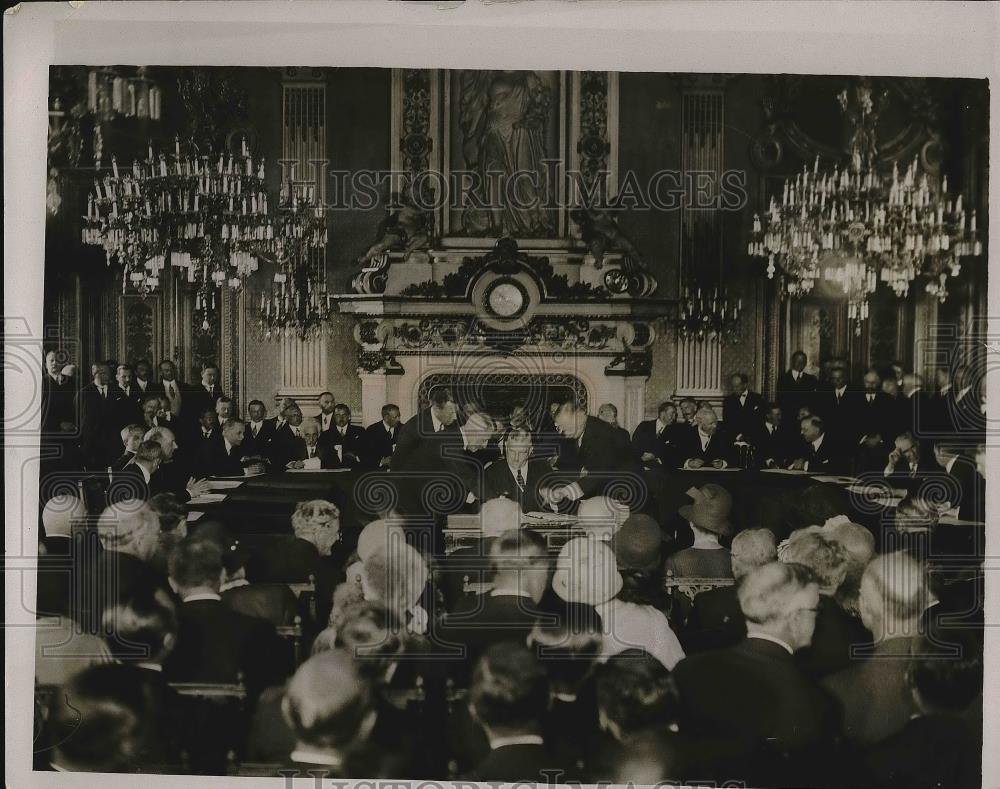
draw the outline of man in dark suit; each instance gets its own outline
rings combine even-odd
[[[881,379],[877,371],[873,369],[865,373],[863,381],[863,391],[855,395],[852,419],[853,431],[857,436],[856,442],[858,449],[858,470],[862,472],[880,471],[884,468],[890,446],[896,437],[894,418],[891,412],[892,404],[887,395],[881,390]]]
[[[415,470],[419,469],[419,461],[415,462],[412,456],[421,454],[420,449],[425,439],[440,432],[457,431],[459,427],[457,407],[450,391],[443,387],[437,387],[430,394],[431,405],[412,417],[401,428],[395,451],[390,466],[393,471]]]
[[[572,501],[603,495],[608,486],[621,479],[621,474],[638,470],[638,464],[632,455],[630,446],[622,444],[612,427],[598,418],[589,416],[574,400],[568,400],[560,407],[555,420],[557,428],[570,440],[565,445],[556,465],[562,479],[560,483],[541,490],[542,498],[550,503],[559,506],[567,500]]]
[[[923,387],[923,377],[916,373],[907,373],[903,375],[901,389],[902,399],[907,417],[905,429],[911,431],[927,451],[932,451],[931,438],[935,430],[934,415],[934,407],[930,395]]]
[[[159,381],[149,385],[152,392],[166,397],[170,405],[170,411],[176,417],[180,417],[184,403],[184,397],[188,392],[188,386],[177,378],[177,369],[175,363],[167,358],[160,362],[158,367],[159,375]]]
[[[393,404],[386,404],[381,409],[382,419],[365,429],[361,442],[361,456],[362,464],[369,468],[389,468],[398,441],[401,429],[399,407]]]
[[[241,419],[226,419],[220,429],[221,441],[205,441],[198,447],[198,454],[195,460],[195,467],[198,475],[203,477],[216,476],[240,476],[244,474],[243,452],[242,445],[244,433],[244,424]]]
[[[270,442],[268,457],[272,470],[283,470],[291,460],[305,456],[305,443],[302,437],[302,429],[303,417],[301,409],[293,402],[282,410],[282,424],[276,428],[273,437]]]
[[[334,428],[335,422],[335,413],[336,401],[334,395],[330,392],[322,392],[317,400],[320,411],[316,418],[320,426],[320,434],[324,435]]]
[[[942,471],[932,457],[927,456],[922,452],[920,444],[910,432],[905,432],[896,437],[893,450],[889,454],[883,474],[894,487],[904,487],[912,493],[934,474],[938,474]]]
[[[696,594],[686,625],[681,632],[682,644],[687,655],[696,652],[734,646],[746,637],[746,622],[738,600],[736,583],[756,569],[776,559],[777,549],[774,533],[767,529],[747,529],[737,534],[733,539],[731,549],[731,565],[735,584],[726,586],[721,586]]]
[[[833,705],[796,666],[794,653],[811,643],[820,593],[809,571],[797,565],[770,562],[745,575],[737,591],[740,605],[747,624],[747,638],[733,647],[691,655],[677,664],[673,673],[680,697],[682,727],[693,735],[728,737],[785,754],[802,753],[827,742],[836,729]]]
[[[136,421],[141,424],[147,431],[161,424],[161,420],[159,416],[161,412],[161,396],[155,393],[151,393],[144,396],[140,404],[139,418]]]
[[[74,390],[73,381],[60,373],[65,360],[65,353],[60,350],[51,350],[46,354],[45,361],[46,370],[42,378],[41,396],[42,406],[42,432],[56,435],[73,431],[77,421],[74,409]]]
[[[785,468],[792,458],[798,437],[787,428],[784,421],[784,414],[780,406],[773,402],[765,404],[762,410],[763,420],[751,434],[750,441],[754,448],[754,461],[759,468]]]
[[[850,666],[825,678],[822,684],[839,703],[843,716],[843,733],[851,743],[864,747],[873,745],[902,730],[915,712],[915,703],[906,677],[909,658],[912,654],[922,615],[930,602],[925,567],[904,550],[877,556],[866,568],[861,580],[859,605],[862,622],[873,636],[875,646],[866,654],[856,654]]]
[[[612,426],[621,446],[625,446],[630,445],[631,439],[627,430],[619,425],[618,420],[618,411],[616,406],[612,403],[605,403],[600,406],[598,410],[598,418]]]
[[[98,518],[97,533],[101,550],[96,550],[89,543],[80,560],[80,570],[75,594],[71,598],[72,616],[84,631],[90,633],[101,633],[104,610],[128,598],[141,589],[169,588],[165,577],[157,570],[152,561],[159,544],[160,527],[158,518],[147,504],[136,498],[109,505]]]
[[[249,418],[245,425],[245,430],[242,445],[246,456],[267,458],[270,443],[274,435],[274,421],[266,419],[266,407],[261,400],[252,400],[248,405],[247,409]]]
[[[203,479],[195,479],[193,459],[186,459],[183,450],[179,451],[175,435],[169,427],[155,427],[146,433],[143,439],[155,441],[161,446],[161,463],[149,482],[151,496],[161,493],[173,493],[182,503],[210,491],[207,482]]]
[[[954,483],[957,493],[957,501],[949,502],[954,506],[958,506],[959,510],[958,514],[961,519],[985,522],[986,503],[985,480],[978,471],[974,460],[962,454],[960,446],[940,441],[934,444],[934,455],[937,463]]]
[[[219,374],[219,368],[213,363],[206,363],[202,368],[200,384],[196,387],[192,387],[187,394],[185,412],[199,416],[206,410],[210,408],[215,411],[217,401],[225,395],[218,382]]]
[[[123,426],[136,421],[139,418],[142,394],[139,388],[134,382],[134,375],[132,367],[127,364],[118,364],[116,372],[116,384],[124,396],[122,401],[118,405],[118,416]]]
[[[801,440],[793,453],[795,457],[789,465],[790,469],[808,471],[814,473],[840,473],[844,467],[843,458],[835,439],[826,433],[824,420],[818,416],[808,416],[800,421]]]
[[[111,464],[110,468],[112,472],[120,471],[129,463],[134,459],[138,447],[141,442],[146,431],[142,425],[136,424],[131,424],[124,427],[120,433],[123,445],[123,453]]]
[[[333,419],[334,423],[333,427],[324,434],[325,442],[334,449],[340,464],[346,466],[355,466],[361,464],[362,445],[364,431],[358,426],[351,424],[351,410],[346,404],[340,403],[335,406]]]
[[[745,373],[734,373],[730,379],[731,393],[723,399],[723,409],[722,418],[723,426],[729,434],[736,440],[741,437],[748,442],[760,423],[764,401],[762,396],[758,393],[749,391],[749,376]]]
[[[632,449],[645,467],[657,465],[667,468],[678,468],[684,460],[678,455],[684,438],[690,427],[677,421],[677,407],[671,402],[667,401],[659,405],[657,419],[640,422],[632,436]]]
[[[533,443],[531,434],[527,429],[519,428],[508,432],[503,440],[504,456],[488,465],[484,471],[483,488],[483,500],[487,501],[502,496],[518,503],[522,512],[540,511],[544,506],[539,490],[544,478],[553,476],[551,465],[546,459],[538,458],[532,459]]]
[[[684,459],[683,467],[695,469],[707,465],[717,468],[726,468],[735,462],[732,439],[723,426],[719,426],[717,416],[711,407],[703,407],[695,414],[696,427],[687,434],[680,448],[680,455]]]
[[[296,442],[289,445],[291,453],[286,455],[287,459],[286,467],[293,469],[330,469],[344,467],[334,447],[330,445],[330,432],[325,436],[321,435],[318,421],[314,419],[304,419],[300,425],[301,443]]]
[[[154,392],[150,388],[153,382],[152,371],[152,367],[149,361],[145,359],[140,359],[135,361],[134,366],[134,380],[137,390],[138,396],[140,401],[149,393]]]
[[[566,781],[566,766],[555,764],[545,745],[542,735],[542,722],[548,705],[549,685],[547,674],[541,664],[522,644],[502,643],[490,647],[476,664],[469,693],[469,705],[473,716],[483,728],[490,743],[490,753],[466,777],[473,781],[532,782]]]
[[[853,444],[856,440],[855,436],[856,428],[852,423],[856,404],[855,394],[848,385],[846,370],[839,363],[829,369],[830,382],[816,392],[814,399],[816,413],[823,417],[828,430],[834,435],[842,436],[844,443]]]
[[[165,673],[172,682],[186,682],[235,683],[242,674],[249,692],[254,696],[265,687],[280,682],[287,668],[285,646],[277,637],[273,626],[261,619],[246,616],[230,609],[221,601],[220,588],[224,571],[221,548],[213,541],[188,537],[176,547],[169,557],[169,575],[182,602],[178,612],[179,624],[177,646],[165,664]]]
[[[813,407],[813,397],[817,387],[817,379],[810,374],[805,372],[807,357],[803,351],[797,350],[792,354],[790,368],[779,376],[777,383],[777,400],[785,413],[793,415],[797,414],[800,407],[805,406]]]
[[[161,464],[162,458],[162,450],[159,442],[143,440],[138,446],[134,458],[120,470],[112,473],[107,491],[107,502],[113,504],[130,499],[148,500],[151,495],[151,480]]]
[[[80,444],[88,468],[104,470],[119,456],[120,440],[118,418],[119,405],[124,399],[124,394],[110,381],[110,369],[105,363],[99,363],[96,367],[93,381],[82,388],[76,397],[75,410],[80,416]]]
[[[511,641],[523,645],[536,624],[549,616],[538,606],[547,587],[549,562],[546,543],[538,534],[526,529],[518,530],[510,529],[494,539],[489,547],[489,562],[494,574],[493,589],[481,595],[464,597],[458,601],[454,611],[446,615],[437,631],[437,643],[442,650],[449,650],[462,660],[454,665],[454,671],[464,681],[472,664],[487,648],[496,643]]]

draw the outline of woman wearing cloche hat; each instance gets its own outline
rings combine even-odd
[[[730,518],[732,507],[732,497],[725,488],[717,484],[710,483],[698,488],[693,487],[686,492],[693,502],[679,508],[678,513],[690,523],[694,536],[694,542],[692,546],[668,557],[664,568],[675,578],[732,578],[731,556],[728,549],[720,545],[720,537],[730,536],[733,531]]]

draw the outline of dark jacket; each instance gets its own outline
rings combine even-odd
[[[207,441],[198,446],[198,452],[195,462],[195,469],[197,477],[221,476],[230,477],[243,475],[244,471],[242,460],[244,452],[242,446],[234,446],[227,452],[224,441]]]
[[[810,374],[803,372],[797,382],[793,376],[791,370],[787,370],[778,377],[776,388],[777,392],[777,400],[783,411],[791,420],[796,420],[799,408],[803,406],[814,407],[814,394],[819,386],[816,378]]]
[[[753,432],[763,416],[764,400],[759,393],[748,391],[744,403],[740,403],[740,398],[734,394],[724,396],[722,420],[727,432],[734,437],[741,434],[748,440],[749,434]]]
[[[835,711],[831,702],[796,665],[791,654],[778,644],[760,638],[747,638],[733,647],[689,656],[677,664],[673,673],[681,699],[682,718],[691,734],[719,735],[770,743],[787,752],[810,747],[824,741],[835,731]]]
[[[801,459],[806,461],[808,465],[807,470],[811,473],[822,473],[833,474],[842,472],[845,466],[844,457],[835,435],[825,431],[818,449],[801,437],[798,444],[794,449],[793,460]]]
[[[517,483],[516,477],[505,458],[501,457],[493,462],[484,470],[483,487],[483,501],[503,496],[519,503],[523,512],[538,511],[544,509],[539,494],[539,486],[542,481],[556,476],[547,460],[541,459],[529,459],[522,475],[524,482],[524,490]]]
[[[119,406],[124,399],[124,394],[113,383],[108,384],[106,397],[102,397],[95,383],[91,382],[82,388],[76,397],[75,410],[79,417],[79,431],[81,448],[91,468],[104,469],[120,455],[122,447],[118,420]]]
[[[527,782],[547,784],[553,775],[564,776],[566,767],[555,763],[554,759],[544,745],[523,744],[505,746],[495,749],[465,777],[470,780],[482,782]],[[566,781],[564,777],[551,780]]]
[[[966,520],[985,521],[986,509],[986,501],[985,480],[979,473],[974,462],[966,458],[959,456],[955,461],[950,472],[951,477],[957,486],[959,498],[957,503],[959,507],[959,518]]]
[[[649,452],[656,456],[662,466],[666,468],[676,468],[682,465],[684,459],[680,457],[681,446],[691,427],[677,422],[665,427],[657,437],[656,432],[657,419],[642,421],[636,428],[632,437],[632,445],[635,455],[640,458],[644,453]]]
[[[853,649],[871,649],[871,635],[860,620],[847,612],[831,598],[821,595],[816,616],[815,628],[811,644],[796,653],[796,661],[805,673],[817,679],[845,668],[853,662]]]
[[[267,457],[269,452],[270,443],[274,436],[275,432],[274,421],[265,419],[259,427],[257,436],[253,435],[251,423],[248,420],[245,425],[244,437],[242,445],[244,454],[248,456],[254,456]]]
[[[68,422],[77,425],[79,421],[75,406],[75,385],[73,379],[60,375],[61,381],[55,380],[45,371],[42,376],[41,394],[42,412],[42,432],[58,434],[62,432],[61,427],[61,422]]]
[[[727,465],[734,465],[736,461],[732,438],[725,428],[720,426],[711,437],[705,449],[702,449],[700,434],[697,428],[692,428],[686,435],[680,449],[683,464],[691,459],[698,458],[704,461],[705,465],[709,465],[716,460],[720,459],[726,461]]]
[[[365,429],[361,442],[361,460],[363,465],[370,468],[378,468],[382,458],[393,455],[396,446],[398,442],[402,425],[397,423],[391,432],[387,431],[383,422],[379,420]]]
[[[234,683],[241,673],[249,691],[256,695],[263,688],[281,681],[290,667],[286,645],[278,638],[272,625],[262,619],[248,616],[231,609],[220,600],[199,600],[184,603],[179,607],[177,645],[165,665],[165,672],[170,680],[176,682]]]
[[[762,420],[748,438],[749,442],[754,446],[754,462],[757,467],[763,468],[768,467],[768,460],[772,460],[777,468],[785,468],[794,459],[793,455],[798,445],[798,436],[783,425],[769,432],[767,425]]]
[[[299,611],[297,598],[287,584],[275,583],[259,583],[234,587],[222,592],[222,601],[233,610],[246,615],[262,619],[277,627],[292,625]]]
[[[338,465],[349,466],[360,464],[363,451],[364,430],[358,426],[350,424],[345,427],[343,436],[335,424],[329,430],[322,434],[323,443],[334,450],[334,454],[338,461]],[[341,448],[342,455],[336,452],[337,447]]]
[[[746,637],[746,622],[739,604],[736,585],[718,587],[698,593],[695,597],[686,627],[679,635],[686,654],[734,646]]]
[[[112,472],[107,490],[107,504],[113,504],[128,499],[149,500],[151,493],[152,474],[147,484],[144,474],[136,463],[130,462],[117,471]]]
[[[622,479],[623,472],[636,471],[639,465],[633,457],[630,445],[623,443],[612,426],[595,417],[587,416],[583,433],[578,440],[566,442],[556,465],[564,482],[576,482],[580,487],[584,498],[603,495],[607,487]]]

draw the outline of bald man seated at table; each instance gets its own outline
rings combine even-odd
[[[683,469],[697,469],[707,465],[717,469],[726,468],[734,463],[732,439],[723,427],[719,426],[718,419],[713,409],[704,406],[695,413],[695,424],[685,437],[680,446],[680,456],[684,459]]]

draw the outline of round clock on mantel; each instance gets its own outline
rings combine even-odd
[[[490,284],[484,295],[484,303],[487,309],[495,316],[502,319],[513,319],[523,314],[527,307],[529,302],[528,294],[520,283],[511,279],[499,279]]]

